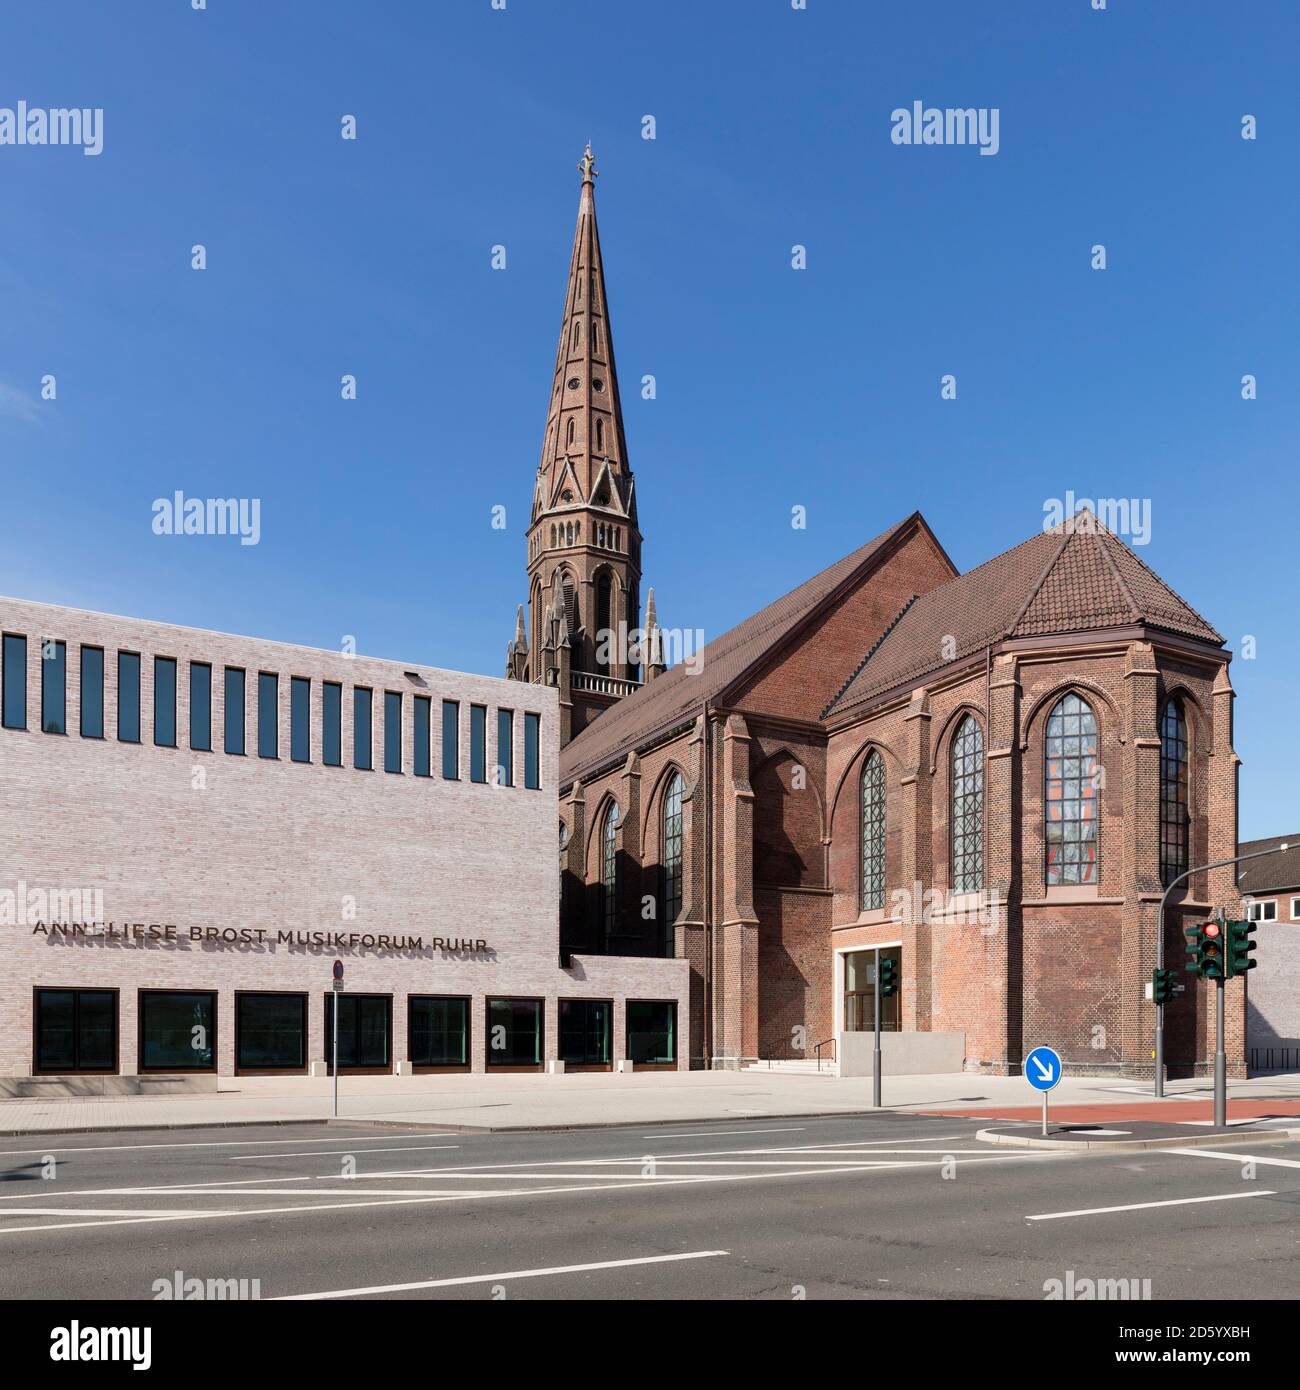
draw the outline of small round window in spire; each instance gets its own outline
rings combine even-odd
[[[594,379],[592,384],[594,389],[599,392],[603,392],[605,383],[600,379]]]
[[[567,385],[570,390],[577,389],[581,386],[580,378],[573,377],[568,380]]]

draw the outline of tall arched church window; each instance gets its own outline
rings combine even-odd
[[[1188,787],[1189,779],[1188,746],[1185,715],[1180,700],[1170,699],[1165,706],[1160,726],[1161,750],[1160,775],[1160,865],[1162,885],[1166,887],[1188,868],[1190,817]]]
[[[612,583],[610,575],[606,572],[601,575],[597,582],[596,601],[596,665],[598,670],[607,671],[611,668],[610,653],[612,630]]]
[[[885,890],[885,774],[883,758],[878,751],[873,751],[865,761],[861,784],[861,846],[862,910],[884,908]]]
[[[683,850],[682,827],[682,804],[684,785],[681,774],[673,773],[664,795],[662,821],[663,867],[663,890],[662,894],[663,928],[667,934],[680,912],[682,903]]]
[[[603,933],[606,943],[618,926],[617,900],[618,894],[617,835],[620,819],[620,812],[616,802],[611,802],[606,812],[601,830],[601,916]]]
[[[1046,878],[1048,885],[1097,884],[1099,873],[1099,815],[1100,767],[1098,730],[1094,714],[1087,702],[1074,693],[1065,695],[1054,707],[1047,720],[1045,746],[1045,822]]]
[[[952,892],[957,893],[975,892],[983,888],[983,797],[984,753],[981,727],[973,716],[968,715],[962,721],[953,737],[951,777],[951,818]]]

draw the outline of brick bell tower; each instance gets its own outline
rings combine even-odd
[[[514,640],[508,644],[507,677],[556,686],[560,691],[561,743],[566,743],[608,707],[640,687],[641,655],[634,637],[640,627],[641,536],[638,529],[634,483],[628,460],[594,203],[596,171],[589,143],[578,167],[582,175],[580,201],[542,452],[536,478],[527,537],[528,615],[519,609]]]

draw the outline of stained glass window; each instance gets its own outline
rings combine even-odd
[[[1188,750],[1185,717],[1179,700],[1172,699],[1166,704],[1160,726],[1161,748],[1160,777],[1160,860],[1162,885],[1167,886],[1187,869],[1190,816],[1188,796]]]
[[[982,730],[974,717],[968,715],[957,729],[952,746],[951,815],[952,891],[957,894],[978,891],[983,887],[983,785],[984,766]]]
[[[885,780],[883,759],[879,752],[873,751],[866,760],[862,776],[861,813],[862,909],[883,909],[885,892]]]

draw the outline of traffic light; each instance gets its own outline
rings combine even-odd
[[[898,974],[898,963],[894,958],[885,957],[880,960],[879,981],[881,998],[887,998],[896,993],[899,987]]]
[[[1251,936],[1252,924],[1245,921],[1231,921],[1226,924],[1227,939],[1225,959],[1226,963],[1225,978],[1232,978],[1238,976],[1255,967],[1257,963],[1250,954],[1256,947],[1256,940]]]
[[[1188,938],[1188,971],[1204,979],[1226,979],[1225,927],[1216,920],[1185,928],[1185,934]]]
[[[1172,1002],[1175,997],[1183,992],[1183,985],[1175,982],[1173,969],[1153,969],[1152,976],[1152,996],[1155,1004],[1164,1005]]]

